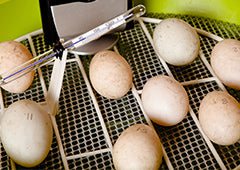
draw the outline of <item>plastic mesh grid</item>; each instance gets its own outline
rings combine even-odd
[[[135,98],[131,92],[130,92],[122,98],[117,100],[110,100],[98,95],[97,100],[98,98],[99,105],[102,112],[103,116],[104,119],[109,132],[112,143],[115,143],[122,131],[131,125],[138,123],[146,123],[146,121],[140,108]]]
[[[64,152],[68,160],[67,160],[69,169],[114,169],[111,153],[98,116],[86,83],[79,68],[77,60],[72,54],[68,54],[68,59],[72,58],[67,62],[59,104],[60,113],[56,116],[56,120]],[[189,112],[185,119],[177,125],[172,127],[164,127],[154,124],[162,142],[168,157],[174,169],[219,169],[219,166]],[[119,34],[119,41],[117,45],[118,50],[129,63],[133,72],[133,83],[137,90],[141,90],[146,81],[153,76],[161,74],[167,75],[167,73],[154,51],[150,43],[139,24],[137,22],[133,29],[124,31]],[[93,90],[112,144],[114,144],[121,132],[132,124],[141,123],[147,123],[139,104],[132,91],[129,91],[123,98],[116,100],[110,100],[103,97],[98,94]],[[204,18],[190,16],[157,14],[147,14],[151,17],[158,18],[163,18],[174,17],[183,19],[195,27],[202,29],[220,36],[224,38],[239,38],[239,27],[235,25]],[[4,107],[8,107],[14,101],[27,98],[39,102],[45,103],[44,93],[42,87],[44,85],[49,86],[52,69],[52,64],[40,68],[45,84],[41,84],[37,72],[35,75],[34,82],[26,92],[18,94],[12,94],[3,90],[2,93],[4,103]],[[207,78],[212,76],[204,64],[198,57],[194,62],[187,66],[181,67],[176,67],[168,65],[175,78],[181,82],[192,80]],[[184,86],[189,96],[191,108],[196,115],[201,101],[206,94],[211,91],[220,89],[215,81]],[[213,144],[226,167],[229,169],[233,169],[240,165],[240,142],[230,146],[220,146]],[[55,134],[52,146],[47,159],[34,169],[62,169],[64,168]],[[208,61],[212,49],[216,43],[216,41],[204,36],[200,36],[201,44],[201,50]],[[44,43],[43,34],[31,36],[37,55],[41,54],[50,49]],[[10,160],[1,146],[0,169],[11,169]],[[88,75],[88,67],[92,56],[79,56],[86,72]],[[240,95],[240,91],[227,88],[229,92],[239,101]],[[156,24],[150,23],[145,23],[151,35]],[[21,42],[30,49],[28,41],[25,40]],[[167,169],[165,161],[162,166],[162,169]],[[23,167],[17,165],[17,169],[23,169]],[[75,158],[70,158],[73,156],[78,156]]]
[[[187,115],[183,122],[177,126],[169,128],[163,128],[156,125],[156,128],[161,139],[164,147],[170,160],[172,164],[174,169],[202,169],[206,168],[213,169],[220,169],[216,161],[202,138],[202,137],[190,115]]]
[[[126,59],[129,63],[132,69],[133,75],[133,82],[135,86],[138,90],[142,89],[144,84],[146,83],[147,79],[153,76],[161,74],[167,75],[167,73],[161,64],[152,47],[151,48],[151,44],[145,35],[139,24],[135,24],[135,25],[134,29],[129,30],[122,32],[121,32],[119,41],[118,42],[119,51]]]
[[[114,169],[114,167],[112,161],[112,157],[110,153],[108,152],[104,153],[101,153],[94,155],[81,158],[73,160],[70,160],[68,161],[69,165],[69,169]]]
[[[34,50],[35,48],[36,55],[39,55],[51,49],[51,48],[44,43],[44,35],[42,34],[37,34],[39,35],[32,36],[32,40],[34,45]]]
[[[60,133],[63,140],[64,149],[67,156],[80,154],[82,153],[94,151],[107,148],[108,147],[105,140],[100,122],[90,96],[88,92],[86,84],[81,75],[80,71],[76,62],[67,63],[66,70],[66,74],[67,80],[63,82],[62,94],[60,97],[60,112],[57,116],[57,121]]]
[[[0,153],[1,151],[0,157],[0,161],[1,159],[0,164],[0,169],[11,169],[10,160],[10,159],[7,155],[1,143],[0,145]]]
[[[213,82],[202,83],[194,85],[186,86],[185,88],[188,94],[189,98],[189,102],[191,107],[196,115],[198,115],[198,109],[200,105],[200,103],[204,96],[208,93],[215,90],[220,90],[220,89],[215,81],[211,81]]]

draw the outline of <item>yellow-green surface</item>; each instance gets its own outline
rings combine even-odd
[[[0,42],[8,40],[12,40],[31,32],[41,28],[41,19],[39,5],[38,0],[0,0]]]
[[[147,9],[147,12],[162,13],[187,14],[195,15],[199,16],[208,17],[240,25],[240,0],[134,0],[135,5],[140,3],[145,5]],[[0,42],[8,40],[12,40],[26,34],[41,28],[41,20],[38,0],[0,0]]]
[[[137,4],[142,3],[143,5],[144,3],[147,8],[148,12],[161,13],[166,13],[183,14],[187,14],[199,16],[208,17],[232,23],[239,24],[240,24],[240,1],[238,0],[135,0],[136,5]]]

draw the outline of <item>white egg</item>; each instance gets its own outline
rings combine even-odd
[[[240,140],[240,105],[231,95],[226,92],[220,91],[214,91],[209,93],[205,96],[201,102],[199,109],[199,121],[202,128],[204,132],[208,137],[210,140],[217,144],[222,145],[230,145]]]
[[[212,51],[210,59],[212,68],[217,76],[225,85],[235,89],[240,89],[240,41],[233,39],[226,39],[217,43],[214,47]]]
[[[47,112],[37,103],[33,101],[29,100],[22,100],[15,102],[8,107],[2,117],[0,123],[0,135],[3,146],[9,156],[17,163],[25,167],[32,167],[37,165],[41,163],[46,157],[50,149],[53,137],[53,132],[50,118]]]
[[[90,80],[94,89],[101,95],[107,98],[114,99],[120,98],[122,97],[128,92],[132,85],[132,72],[130,67],[126,60],[119,54],[115,52],[107,50],[103,50],[103,51],[98,52],[92,59],[90,64],[89,71]]]
[[[141,124],[137,124],[131,126],[124,131],[122,133],[119,137],[114,145],[113,150],[113,161],[114,165],[117,170],[155,170],[159,169],[159,168],[162,163],[163,152],[162,151],[162,145],[158,136],[154,129],[147,125]]]
[[[16,68],[18,66],[32,59],[33,57],[28,49],[22,44],[18,42],[14,41],[5,41],[1,43],[0,44],[0,72],[1,76],[6,77],[14,72],[11,71]],[[34,71],[31,72],[7,84],[2,86],[2,88],[10,92],[14,93],[18,93],[23,92],[29,88],[32,83],[34,76]]]
[[[186,65],[192,62],[198,55],[199,50],[200,46],[200,43],[198,35],[195,29],[193,28],[187,23],[182,20],[174,18],[168,18],[159,23],[154,30],[153,35],[154,46],[159,55],[168,63],[177,66]]]
[[[186,115],[188,111],[189,107],[189,101],[188,96],[185,90],[181,84],[179,82],[172,78],[168,76],[159,75],[154,77],[150,78],[144,86],[142,92],[142,101],[144,110],[151,120],[160,125],[167,126],[171,126],[181,122]]]

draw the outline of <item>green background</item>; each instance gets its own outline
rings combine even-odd
[[[164,13],[185,14],[189,14],[199,16],[208,17],[240,25],[240,9],[239,11],[240,4],[240,0],[134,0],[134,4],[143,4],[147,7],[147,12]],[[39,0],[0,0],[0,42],[8,40],[13,40],[21,36],[41,28],[41,21],[39,5]]]

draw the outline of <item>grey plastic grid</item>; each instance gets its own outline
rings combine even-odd
[[[1,147],[0,153],[1,151],[0,158],[1,161],[0,162],[0,168],[3,169],[10,169],[11,167],[10,163],[10,159],[7,155],[2,145],[2,143],[0,147]]]
[[[153,76],[161,74],[162,75],[167,75],[167,73],[164,68],[159,61],[159,60],[155,53],[153,47],[152,49],[151,44],[145,35],[143,31],[139,25],[136,25],[133,29],[125,31],[120,34],[120,40],[118,41],[119,51],[126,59],[129,63],[132,69],[133,75],[133,82],[136,88],[138,89],[142,89],[147,80],[148,79]]]
[[[59,114],[54,117],[58,128],[55,131],[52,147],[47,158],[38,166],[33,169],[62,169],[66,168],[64,161],[67,158],[67,168],[71,169],[114,169],[111,153],[111,148],[114,144],[121,133],[128,127],[137,123],[149,123],[142,110],[139,100],[143,86],[148,79],[156,75],[168,75],[168,72],[155,53],[150,41],[139,23],[135,21],[135,26],[133,29],[124,31],[119,33],[119,40],[117,44],[117,48],[120,53],[129,63],[133,72],[133,82],[134,88],[128,92],[125,96],[120,99],[114,100],[105,98],[95,92],[88,83],[88,67],[91,60],[92,56],[79,56],[68,53],[68,60],[66,66],[61,93],[59,100]],[[215,80],[200,83],[183,85],[189,95],[191,110],[182,122],[177,125],[170,127],[164,127],[153,124],[161,140],[165,150],[166,156],[174,169],[221,169],[219,162],[198,128],[194,115],[198,116],[197,112],[201,101],[208,92],[221,89]],[[12,102],[22,99],[30,99],[45,105],[45,97],[46,93],[45,88],[49,87],[53,64],[41,67],[40,72],[36,72],[33,84],[26,92],[18,94],[13,94],[2,90],[2,100],[4,104],[4,108],[8,107]],[[211,32],[224,38],[239,38],[239,27],[232,24],[217,21],[205,18],[178,15],[150,14],[148,15],[153,18],[162,18],[175,17],[183,19],[195,27]],[[178,67],[167,65],[175,79],[183,83],[194,80],[199,80],[212,77],[211,73],[204,62],[198,57],[194,62],[187,66]],[[240,142],[230,146],[220,146],[212,144],[216,150],[222,161],[227,169],[233,169],[240,165]],[[31,35],[30,41],[26,38],[21,39],[21,42],[31,50],[29,41],[33,42],[35,52],[38,55],[50,49],[44,42],[43,33],[38,33]],[[205,36],[200,36],[201,44],[201,51],[208,62],[211,51],[217,41]],[[0,166],[1,169],[11,169],[10,159],[1,145]],[[144,22],[151,36],[156,25],[155,23]],[[228,88],[226,89],[239,101],[240,95],[240,91]],[[169,165],[164,161],[160,169],[167,169]],[[60,134],[60,146],[55,135],[55,134]],[[24,169],[21,166],[17,165],[17,169]],[[61,146],[64,154],[61,158]],[[107,134],[104,133],[104,128],[107,128]],[[99,109],[101,116],[97,115]],[[94,96],[90,95],[93,91]],[[104,125],[101,122],[103,119]]]
[[[107,99],[99,95],[97,95],[98,97],[97,98],[99,102],[100,109],[102,110],[103,117],[104,119],[109,132],[112,143],[115,143],[120,134],[128,127],[131,125],[138,123],[147,123],[139,106],[134,96],[130,91],[129,93],[122,98],[117,100],[113,100]]]

